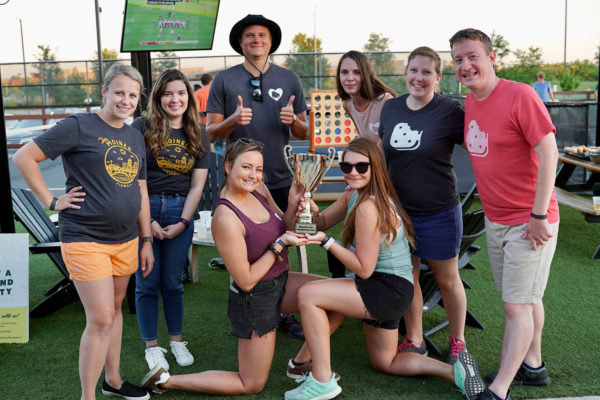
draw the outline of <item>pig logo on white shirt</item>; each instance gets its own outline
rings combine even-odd
[[[481,157],[485,157],[488,153],[488,134],[480,130],[478,125],[476,121],[472,119],[469,123],[467,134],[465,139],[466,143],[467,149],[472,156]]]
[[[402,122],[397,124],[394,128],[391,135],[390,140],[390,145],[395,149],[400,151],[409,150],[416,150],[420,146],[420,142],[422,131],[411,130],[410,126],[406,123]]]

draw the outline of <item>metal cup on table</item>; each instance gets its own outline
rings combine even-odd
[[[295,182],[299,184],[304,190],[304,199],[306,207],[298,217],[295,227],[295,233],[302,233],[313,234],[317,232],[317,228],[314,217],[310,209],[310,201],[312,197],[312,192],[316,189],[331,166],[336,156],[336,150],[331,147],[328,150],[328,154],[304,153],[292,154],[292,147],[288,144],[284,149],[284,156],[286,163],[292,174]]]

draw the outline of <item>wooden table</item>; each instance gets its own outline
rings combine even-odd
[[[198,250],[200,246],[215,246],[212,236],[209,238],[200,238],[196,235],[194,235],[192,240],[192,244],[189,251],[190,261],[190,279],[192,283],[198,282]]]
[[[591,161],[574,156],[562,153],[559,153],[559,160],[562,164],[562,165],[556,177],[555,185],[566,190],[573,191],[577,190],[582,191],[592,190],[595,183],[600,182],[600,165]],[[584,184],[572,185],[567,183],[572,174],[577,167],[581,167],[591,172],[590,176]]]
[[[580,195],[574,192],[588,191],[592,191],[596,183],[600,181],[600,165],[589,160],[566,154],[560,152],[558,160],[562,163],[555,179],[555,186],[556,196],[558,203],[564,205],[581,212],[588,223],[596,223],[600,222],[600,210],[595,209],[593,203],[592,199]],[[585,183],[581,184],[568,184],[569,179],[577,167],[585,168],[590,173]],[[592,256],[593,259],[600,259],[600,244]],[[595,195],[600,195],[598,192],[594,192]]]

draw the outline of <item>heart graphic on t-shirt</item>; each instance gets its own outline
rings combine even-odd
[[[378,131],[380,123],[378,122],[374,122],[376,123],[369,123],[368,126],[370,131],[374,134],[378,134]]]
[[[277,88],[279,89],[269,89],[268,93],[270,97],[277,101],[282,97],[283,92],[282,88]]]

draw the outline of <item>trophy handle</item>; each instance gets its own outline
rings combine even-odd
[[[324,172],[323,171],[323,176],[325,176],[328,170],[329,170],[333,163],[336,157],[336,152],[335,148],[331,147],[329,147],[328,150],[328,154],[329,162]]]
[[[284,160],[286,164],[292,175],[293,177],[295,173],[294,170],[294,158],[292,152],[292,146],[287,144],[284,148]]]

